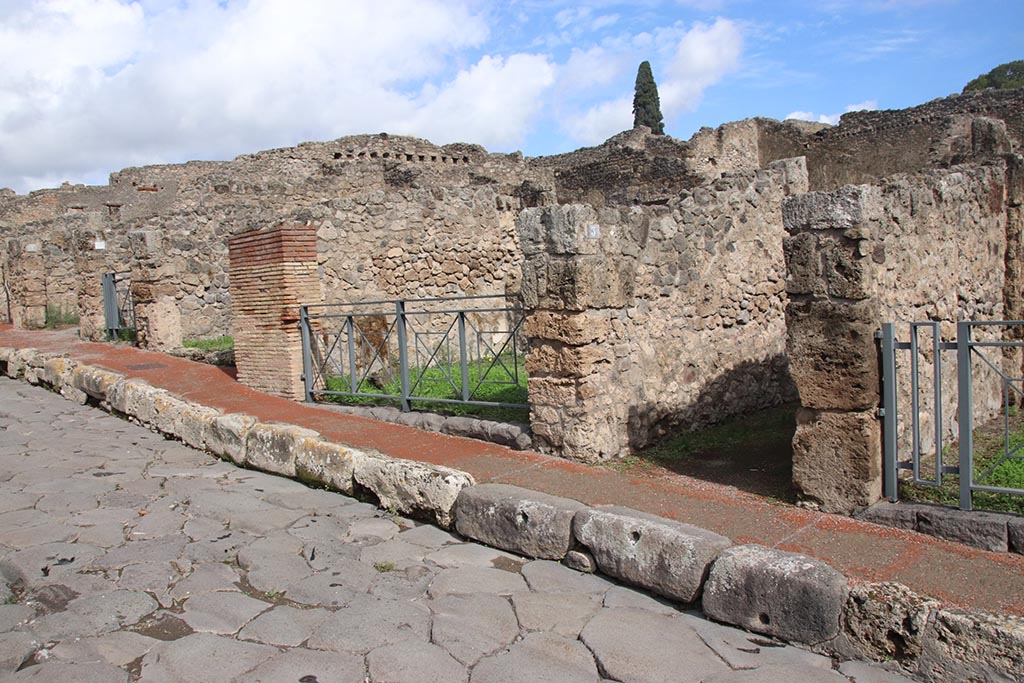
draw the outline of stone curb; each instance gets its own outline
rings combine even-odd
[[[48,387],[75,401],[92,400],[102,407],[238,464],[262,469],[348,494],[370,491],[386,508],[421,517],[478,541],[531,557],[559,560],[578,570],[598,570],[621,581],[703,610],[712,618],[756,632],[803,644],[820,653],[845,658],[898,661],[905,671],[924,681],[1024,679],[1024,619],[947,609],[897,583],[850,582],[833,568],[815,558],[757,545],[732,545],[728,539],[698,527],[620,507],[588,507],[580,502],[506,485],[476,484],[469,474],[453,469],[394,458],[325,441],[316,432],[289,425],[262,423],[247,415],[229,414],[182,400],[145,383],[52,354],[0,347],[0,374]]]
[[[1012,514],[983,511],[966,511],[922,503],[881,501],[855,514],[856,518],[879,525],[895,527],[957,542],[993,552],[1024,554],[1024,517]]]

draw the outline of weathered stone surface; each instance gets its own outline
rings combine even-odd
[[[247,596],[237,592],[221,591],[204,593],[189,598],[184,604],[183,620],[196,632],[205,632],[217,634],[232,635],[271,606],[267,603]]]
[[[292,649],[276,655],[235,681],[249,683],[270,683],[314,681],[320,682],[339,681],[364,681],[364,666],[362,657],[346,653],[312,651],[305,649]]]
[[[461,490],[476,483],[469,474],[450,468],[411,461],[374,456],[364,458],[355,463],[354,474],[355,482],[375,493],[383,507],[414,516],[420,515],[436,521],[442,528],[449,528],[453,522],[453,508]]]
[[[480,659],[510,645],[519,634],[519,625],[515,613],[507,600],[498,595],[478,594],[447,594],[429,603],[433,616],[431,631],[431,641],[442,647],[457,660],[467,666],[473,666]]]
[[[109,389],[123,376],[119,374],[91,366],[85,365],[77,365],[71,375],[71,385],[100,401],[106,400]]]
[[[188,401],[172,425],[172,434],[191,447],[198,449],[203,449],[207,448],[208,435],[216,418],[220,416],[220,411]]]
[[[442,568],[472,566],[507,569],[512,566],[519,566],[524,563],[524,559],[494,548],[473,543],[461,543],[459,544],[450,544],[428,555],[427,560]]]
[[[156,683],[176,683],[182,681],[219,680],[230,681],[278,654],[276,649],[265,645],[246,643],[210,634],[193,634],[180,639],[164,643],[156,648],[143,660],[142,679]]]
[[[783,665],[790,669],[802,670],[811,667],[827,672],[833,668],[833,661],[831,657],[806,650],[760,634],[755,634],[714,622],[690,612],[681,614],[677,616],[693,629],[708,646],[729,666],[735,670],[762,670],[773,665]]]
[[[567,566],[577,571],[588,573],[592,573],[597,570],[596,559],[588,552],[583,550],[573,549],[567,553],[564,561]]]
[[[581,593],[600,597],[616,584],[611,581],[607,577],[577,572],[557,562],[544,560],[536,560],[525,564],[520,571],[532,590],[546,592],[562,592]]]
[[[528,631],[539,631],[552,632],[571,639],[576,639],[581,631],[602,606],[598,597],[570,592],[521,592],[512,595],[512,602],[517,617],[522,628]]]
[[[755,545],[740,545],[725,550],[713,563],[704,591],[702,606],[707,615],[719,621],[793,641],[812,644],[824,642],[838,635],[848,591],[847,581],[843,575],[821,561],[805,556]]]
[[[995,681],[1015,681],[1024,679],[1024,622],[1018,617],[1005,617],[969,613],[950,609],[935,610],[925,633],[921,656],[918,661],[916,677],[929,682],[949,681],[980,682]]]
[[[285,647],[295,647],[306,641],[318,626],[331,615],[329,611],[322,609],[299,609],[286,605],[276,606],[261,614],[244,626],[238,635],[239,639],[258,641],[266,644]]]
[[[44,360],[41,375],[42,381],[59,392],[66,385],[70,384],[74,372],[79,364],[75,361],[65,357],[57,357]]]
[[[938,607],[938,603],[917,595],[901,584],[891,583],[868,583],[851,586],[843,617],[843,632],[839,639],[847,641],[836,645],[844,649],[847,642],[852,648],[850,656],[880,660],[914,661],[920,654],[926,626],[931,612]]]
[[[601,670],[611,679],[623,681],[644,681],[650,683],[677,683],[682,671],[692,680],[701,681],[714,673],[728,671],[728,667],[701,641],[686,623],[680,620],[642,610],[605,608],[586,625],[579,638],[593,653]]]
[[[500,595],[510,595],[517,592],[528,590],[527,584],[519,574],[497,569],[474,567],[449,568],[440,572],[430,585],[429,594],[436,599],[452,594],[489,593]]]
[[[857,508],[873,504],[881,497],[881,437],[880,422],[872,411],[856,412],[835,412],[801,409],[797,412],[797,428],[793,443],[793,480],[801,495],[814,501],[825,511],[846,514]]]
[[[352,495],[353,487],[355,463],[366,456],[361,451],[317,438],[306,438],[299,442],[296,453],[296,473],[299,478],[305,481],[320,483],[347,495]]]
[[[955,541],[994,552],[1006,552],[1008,548],[1008,533],[1007,528],[1008,516],[999,514],[976,511],[967,512],[956,509],[936,506],[922,506],[918,513],[918,530],[923,533]]]
[[[245,461],[247,465],[269,472],[291,477],[296,476],[296,460],[300,445],[305,439],[319,439],[319,433],[290,425],[278,424],[257,423],[248,432],[246,436]]]
[[[557,681],[561,683],[597,683],[599,678],[593,657],[579,641],[550,634],[532,633],[505,651],[481,661],[474,669],[470,681],[474,683],[525,683],[533,681]]]
[[[363,654],[380,647],[410,640],[426,641],[430,628],[430,615],[423,607],[409,603],[391,600],[381,600],[368,596],[360,596],[343,610],[336,612],[322,623],[308,640],[308,646],[314,649],[351,652]]]
[[[716,674],[704,679],[701,683],[848,683],[849,679],[835,672],[809,666],[779,665],[768,665],[753,669],[742,670]]]
[[[1012,517],[1007,520],[1008,542],[1008,547],[1009,551],[1019,554],[1024,554],[1024,518],[1016,517]]]
[[[250,416],[239,414],[226,414],[214,418],[206,435],[206,447],[216,455],[229,459],[237,464],[244,464],[246,455],[246,443],[249,431],[257,424],[256,419]]]
[[[39,641],[29,633],[21,632],[12,632],[10,633],[0,633],[0,672],[6,674],[14,671],[42,645]]]
[[[643,587],[670,598],[689,603],[699,599],[703,581],[711,564],[720,552],[732,544],[727,538],[700,528],[625,508],[611,507],[583,510],[577,513],[572,524],[576,539],[588,548],[602,572],[631,584]]]
[[[549,559],[563,559],[572,544],[572,520],[575,513],[587,507],[580,502],[501,484],[482,484],[463,489],[460,493],[456,505],[456,528],[460,534],[487,544],[530,557]]]
[[[857,518],[871,523],[913,531],[917,530],[917,513],[921,506],[911,503],[893,503],[884,500],[875,503],[856,514]]]
[[[366,658],[371,683],[417,683],[428,680],[456,683],[463,683],[468,680],[468,670],[443,649],[434,644],[412,641],[407,641],[372,650]]]
[[[75,681],[75,683],[127,683],[131,680],[129,674],[124,670],[109,664],[95,662],[70,664],[62,662],[48,662],[28,668],[16,674],[9,681],[33,681],[37,683],[60,683],[64,681]]]

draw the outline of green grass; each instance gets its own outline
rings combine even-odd
[[[78,325],[80,321],[79,314],[73,310],[66,310],[60,305],[51,305],[47,304],[45,313],[44,327],[51,329]]]
[[[460,383],[460,369],[458,364],[422,369],[410,367],[410,381],[414,395],[421,398],[412,401],[412,407],[455,415],[465,415],[500,421],[529,422],[529,409],[436,402],[430,398],[461,398],[446,377],[450,375],[457,387]],[[487,374],[487,382],[476,389],[472,400],[508,403],[527,403],[527,374],[520,356],[516,377],[512,372],[512,358],[504,358],[504,367],[496,363]],[[362,392],[395,395],[396,399],[379,399],[362,396],[325,396],[324,400],[346,405],[400,405],[401,386],[396,366],[393,377],[373,382],[364,379],[357,389]],[[326,380],[326,388],[331,391],[351,391],[350,379],[346,376],[328,376]],[[471,389],[476,387],[482,373],[488,369],[489,361],[485,361],[481,367],[472,362],[468,369],[469,385]]]
[[[233,350],[234,346],[233,337],[226,335],[220,337],[204,339],[185,340],[182,342],[184,347],[200,349],[206,351],[224,351]]]
[[[790,449],[795,426],[793,405],[783,405],[734,418],[698,431],[683,432],[644,450],[641,457],[655,461],[670,461],[698,454],[715,452],[727,453],[755,446],[763,448],[776,448]]]
[[[1003,417],[974,430],[974,463],[975,477],[980,476],[1001,459],[1005,452],[1005,438]],[[955,474],[945,474],[941,488],[904,482],[900,482],[899,495],[902,500],[936,503],[955,507],[959,507],[959,476]],[[1024,490],[1024,460],[1015,459],[1002,462],[985,479],[974,483]],[[984,492],[974,492],[973,505],[975,509],[1024,514],[1024,496]],[[1009,442],[1011,449],[1024,447],[1024,416],[1018,411],[1011,409]],[[943,450],[944,465],[958,465],[958,443],[954,442]],[[926,465],[922,470],[922,476],[931,477]]]

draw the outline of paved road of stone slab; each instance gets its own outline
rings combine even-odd
[[[0,377],[0,681],[107,683],[119,681],[244,681],[248,683],[596,682],[601,681],[887,683],[908,680],[876,666],[850,662],[837,667],[827,658],[714,623],[597,576],[580,574],[553,562],[529,560],[462,540],[455,535],[383,512],[355,500],[221,462],[93,408],[82,407],[46,391]]]

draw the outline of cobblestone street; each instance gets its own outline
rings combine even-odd
[[[231,465],[93,408],[81,406],[41,389],[0,377],[0,680],[92,683],[135,680],[293,683],[585,681],[691,682],[890,683],[907,680],[876,665],[844,663],[712,622],[595,575],[580,574],[552,561],[531,561],[474,543],[340,495]]]

